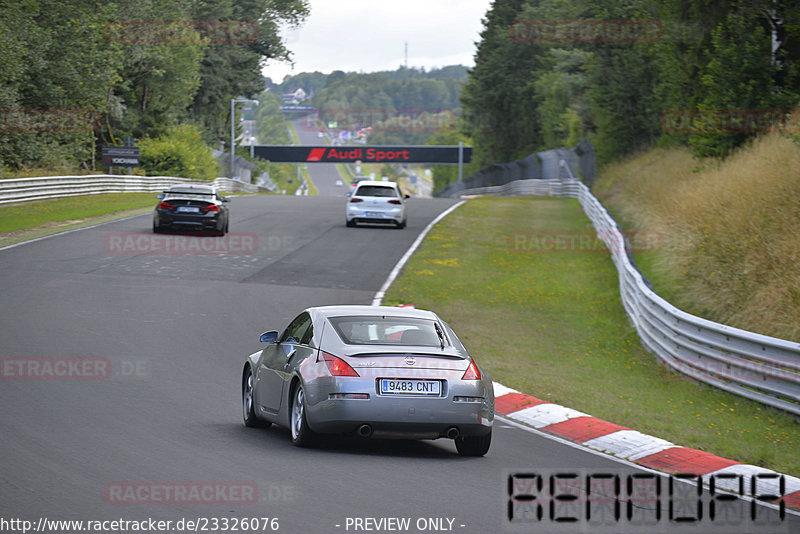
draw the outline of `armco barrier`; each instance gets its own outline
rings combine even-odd
[[[756,401],[800,415],[800,344],[735,328],[697,317],[677,309],[655,293],[631,261],[626,240],[614,219],[584,184],[577,180],[519,180],[500,186],[481,187],[462,191],[460,195],[474,195],[478,194],[507,196],[532,195],[577,198],[594,227],[598,236],[607,246],[618,271],[622,303],[644,346],[673,369],[692,378]]]
[[[63,176],[8,179],[0,180],[0,204],[15,202],[94,194],[132,192],[160,192],[173,185],[187,183],[210,184],[206,181],[195,181],[184,178],[168,177],[154,177],[107,175],[88,175],[84,176]],[[251,192],[268,191],[267,189],[227,178],[217,178],[213,183],[220,191],[237,192]]]

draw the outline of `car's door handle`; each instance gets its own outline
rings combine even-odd
[[[287,360],[291,359],[294,355],[296,352],[296,348],[293,347],[288,353],[286,356]]]

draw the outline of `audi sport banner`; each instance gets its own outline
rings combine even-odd
[[[255,145],[254,150],[254,155],[274,163],[357,163],[428,163],[455,164],[459,163],[459,146],[453,146],[311,146]],[[463,164],[471,163],[472,147],[464,146],[463,151]]]

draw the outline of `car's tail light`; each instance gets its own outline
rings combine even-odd
[[[170,210],[174,210],[176,206],[165,201],[162,201],[158,206],[159,209]]]
[[[400,205],[402,204],[400,200],[396,199],[392,199],[387,202],[390,204]]]
[[[467,369],[462,377],[462,380],[481,380],[481,374],[479,370],[474,361],[471,361]]]
[[[349,201],[352,203],[364,202],[363,201],[363,199],[359,198],[353,198]]]
[[[322,355],[330,371],[333,376],[345,376],[356,377],[360,376],[347,362],[333,355],[323,351]]]
[[[209,205],[202,208],[202,211],[207,212],[216,212],[220,211],[220,207],[214,204]]]

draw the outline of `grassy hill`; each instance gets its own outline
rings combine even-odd
[[[653,283],[655,290],[673,304],[686,311],[728,325],[794,341],[800,341],[800,198],[800,143],[792,136],[772,134],[757,139],[740,149],[724,161],[695,159],[686,148],[655,149],[604,168],[593,191],[628,231],[648,233],[650,243],[659,243],[635,252],[637,263]]]

